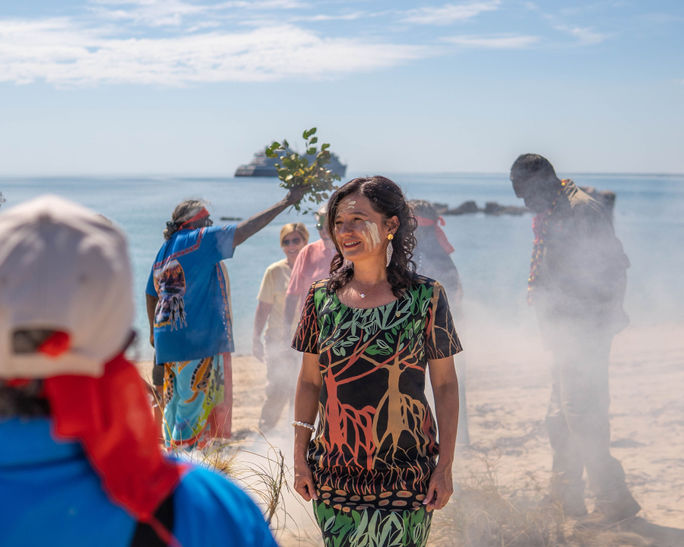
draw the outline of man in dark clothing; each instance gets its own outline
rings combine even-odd
[[[629,261],[615,235],[610,218],[603,206],[568,179],[560,181],[548,160],[536,154],[523,154],[513,163],[510,176],[515,192],[536,215],[533,220],[534,245],[528,284],[528,301],[535,307],[544,344],[553,352],[552,391],[546,422],[553,453],[553,471],[550,496],[552,501],[560,504],[569,516],[585,515],[583,469],[596,496],[594,520],[599,523],[616,522],[633,516],[641,509],[628,490],[622,465],[610,454],[609,396],[608,367],[612,337],[627,325],[628,320],[622,307]]]

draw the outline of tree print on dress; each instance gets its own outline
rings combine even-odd
[[[322,381],[318,431],[310,446],[309,460],[321,500],[337,508],[354,508],[381,507],[396,510],[421,507],[438,451],[435,423],[424,393],[427,360],[452,355],[462,349],[454,329],[443,288],[432,280],[418,276],[415,282],[400,298],[386,305],[368,309],[350,308],[341,303],[335,294],[328,292],[324,281],[314,284],[309,292],[293,346],[300,351],[318,354]]]

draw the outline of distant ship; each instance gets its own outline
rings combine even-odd
[[[279,162],[279,158],[270,158],[266,156],[265,149],[256,153],[250,163],[242,165],[237,168],[234,176],[239,177],[277,177],[277,172],[274,164]],[[338,157],[333,153],[331,153],[329,162],[325,166],[341,178],[345,177],[347,165],[341,163]],[[314,160],[314,156],[306,156],[310,162]]]

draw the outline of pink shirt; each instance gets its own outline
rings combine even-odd
[[[335,250],[326,248],[323,240],[319,240],[305,246],[300,252],[293,266],[287,291],[287,294],[295,294],[301,297],[305,296],[313,282],[330,276],[330,264],[336,252]]]

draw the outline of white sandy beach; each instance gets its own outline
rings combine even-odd
[[[665,324],[651,327],[629,327],[614,339],[611,364],[612,453],[623,463],[629,485],[643,509],[638,520],[629,530],[606,535],[597,532],[567,545],[684,545],[684,521],[684,324]],[[468,402],[470,421],[471,447],[458,449],[454,469],[456,491],[448,507],[434,517],[431,545],[454,545],[453,539],[440,528],[449,527],[449,509],[458,495],[459,486],[483,480],[494,481],[500,494],[507,499],[541,500],[549,477],[551,457],[543,421],[550,389],[546,363],[550,356],[542,348],[521,350],[516,333],[500,336],[491,344],[466,345]],[[275,431],[262,438],[256,431],[259,413],[264,398],[265,366],[250,356],[235,356],[234,361],[234,409],[233,432],[251,431],[246,439],[237,442],[237,469],[266,462],[260,455],[270,451],[267,442],[283,451],[286,465],[291,465],[291,427],[285,414]],[[284,497],[285,512],[276,515],[277,536],[282,545],[307,545],[319,543],[317,532],[306,507],[287,492]]]

